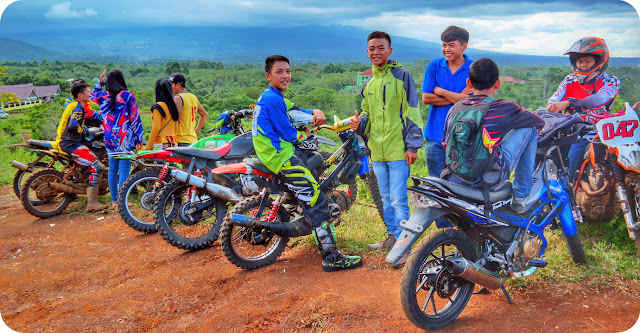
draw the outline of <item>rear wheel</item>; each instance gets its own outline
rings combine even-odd
[[[132,228],[137,231],[145,233],[154,233],[157,231],[155,227],[153,209],[153,205],[159,192],[166,182],[162,182],[160,187],[154,189],[154,185],[160,171],[160,169],[155,168],[134,173],[129,176],[120,189],[118,195],[118,211],[123,220]]]
[[[368,193],[371,197],[371,199],[375,206],[379,214],[382,219],[384,218],[384,210],[382,198],[381,196],[377,179],[373,171],[369,172],[369,173],[361,175],[360,176],[366,188]]]
[[[55,190],[48,185],[51,183],[63,183],[64,174],[57,170],[48,168],[35,171],[29,176],[22,186],[21,191],[20,198],[25,209],[31,214],[37,217],[46,218],[61,214],[68,206],[72,199],[71,195]]]
[[[26,171],[18,170],[13,180],[13,189],[16,196],[20,199],[20,196],[21,188],[24,182],[28,176],[30,174],[34,171],[40,169],[44,168],[48,166],[48,164],[44,162],[38,162],[30,166],[32,170],[32,171]]]
[[[225,255],[230,262],[242,269],[251,270],[266,266],[274,262],[283,252],[288,241],[288,237],[281,237],[261,228],[250,228],[233,225],[226,221],[221,230],[221,246]],[[261,217],[255,216],[262,200],[262,196],[252,196],[236,204],[230,212],[236,214],[252,216],[259,220],[263,220],[267,214],[270,206],[273,200],[269,198]],[[289,221],[289,215],[284,207],[280,206],[275,221]]]
[[[174,246],[186,250],[197,250],[210,247],[218,237],[221,225],[227,210],[226,203],[212,196],[205,191],[200,189],[191,194],[195,199],[190,201],[186,195],[186,191],[192,186],[173,179],[160,191],[154,205],[154,219],[157,229],[165,240]]]
[[[446,265],[446,259],[456,256],[461,256],[471,261],[475,261],[476,255],[472,241],[464,234],[454,229],[444,228],[435,231],[424,237],[412,252],[403,270],[400,293],[403,310],[410,321],[418,327],[431,330],[441,328],[449,324],[462,312],[469,300],[474,288],[474,283],[452,275]]]

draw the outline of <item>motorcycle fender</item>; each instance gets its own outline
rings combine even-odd
[[[322,136],[318,135],[314,135],[316,138],[319,144],[325,144],[331,146],[337,146],[338,144],[332,140]]]
[[[387,256],[385,260],[393,265],[408,251],[410,251],[413,245],[424,232],[433,222],[437,218],[448,213],[448,212],[442,209],[434,208],[420,208],[416,207],[413,213],[408,220],[404,220],[400,222],[400,225],[403,229],[392,249]]]
[[[562,228],[563,233],[569,236],[574,236],[577,232],[577,225],[573,216],[571,206],[570,204],[566,204],[563,208],[558,217]]]

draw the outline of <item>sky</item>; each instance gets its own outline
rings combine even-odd
[[[640,0],[502,0],[479,1],[475,0],[294,0],[108,0],[97,1],[85,0],[0,0],[0,36],[6,33],[21,31],[32,33],[45,30],[83,27],[136,26],[174,26],[277,27],[294,27],[306,25],[344,25],[373,30],[383,30],[393,35],[440,43],[439,35],[449,24],[465,27],[470,34],[469,48],[492,51],[534,55],[560,56],[580,37],[599,36],[605,39],[614,57],[640,57],[640,18],[635,8],[640,9]]]

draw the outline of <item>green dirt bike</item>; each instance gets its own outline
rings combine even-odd
[[[157,195],[163,186],[167,184],[171,179],[169,168],[178,166],[179,160],[169,158],[166,154],[156,154],[164,150],[144,150],[137,153],[129,152],[121,154],[116,158],[130,160],[134,165],[131,174],[119,190],[118,197],[118,211],[125,223],[135,230],[144,233],[156,233],[156,228],[154,223],[153,206]],[[221,147],[235,137],[245,133],[241,120],[252,116],[253,110],[245,109],[233,113],[237,121],[231,123],[231,130],[225,134],[219,134],[203,138],[188,147],[211,150]],[[214,132],[218,128],[213,128],[206,133]]]

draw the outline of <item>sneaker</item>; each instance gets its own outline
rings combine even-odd
[[[336,250],[337,254],[335,256],[331,255],[326,258],[322,261],[322,267],[325,272],[332,272],[340,270],[351,269],[359,268],[362,264],[362,258],[358,256],[352,256],[344,255],[337,251]]]
[[[370,244],[368,245],[368,249],[373,250],[388,249],[393,247],[396,241],[396,240],[395,236],[390,234],[386,239],[380,242],[374,244]]]
[[[408,251],[401,257],[399,259],[396,263],[391,266],[394,268],[399,268],[403,267],[406,263],[410,254],[410,251]]]
[[[514,198],[512,198],[511,204],[510,206],[512,210],[519,214],[525,212],[526,209],[525,204],[526,199],[524,200],[518,200]]]

